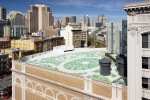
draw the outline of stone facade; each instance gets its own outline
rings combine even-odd
[[[149,89],[145,89],[145,86],[143,82],[144,81],[143,78],[146,79],[150,79],[150,72],[149,68],[147,69],[144,68],[143,57],[149,58],[150,57],[150,53],[149,48],[144,48],[142,47],[144,42],[143,41],[145,40],[142,40],[143,36],[143,35],[148,34],[150,33],[150,1],[141,1],[143,2],[138,2],[126,4],[125,3],[124,8],[128,15],[127,14],[128,24],[128,34],[127,32],[128,38],[128,59],[128,100],[149,100],[150,98],[150,91]],[[149,80],[147,84],[150,84],[150,82]],[[148,38],[148,45],[149,43],[150,42]],[[146,63],[149,64],[149,61]]]

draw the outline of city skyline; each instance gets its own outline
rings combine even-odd
[[[84,15],[89,15],[92,19],[96,20],[97,19],[99,14],[103,14],[106,15],[107,18],[109,18],[110,22],[117,22],[123,19],[127,19],[126,16],[126,14],[123,8],[123,5],[124,3],[137,2],[141,0],[125,0],[119,1],[121,0],[115,0],[115,3],[114,0],[96,0],[92,1],[88,0],[81,0],[83,1],[77,0],[73,0],[75,1],[69,0],[33,0],[16,0],[10,1],[6,0],[4,1],[0,0],[1,6],[7,8],[7,14],[11,11],[19,11],[23,13],[24,14],[26,14],[28,9],[30,5],[40,4],[44,4],[48,6],[50,6],[50,8],[53,12],[54,17],[55,19],[57,18],[62,19],[62,17],[66,16],[70,17],[72,16],[76,16],[77,18],[77,20],[82,17],[83,19]],[[16,6],[16,5],[20,5],[21,6]]]

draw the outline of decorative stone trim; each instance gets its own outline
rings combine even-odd
[[[149,7],[145,7],[133,8],[125,8],[125,10],[129,16],[134,16],[138,14],[145,14],[150,13],[150,5]]]
[[[137,33],[138,32],[138,28],[136,27],[129,27],[128,29],[128,33],[132,36],[134,37]]]

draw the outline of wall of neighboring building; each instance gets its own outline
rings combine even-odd
[[[28,41],[30,40],[26,41],[16,40],[12,40],[11,43],[11,48],[17,48],[15,49],[19,48],[21,50],[34,50],[35,48],[34,41]]]
[[[12,89],[13,96],[12,94],[12,99],[18,100],[30,100],[32,97],[32,100],[41,100],[46,99],[73,100],[85,100],[83,99],[91,100],[89,99],[96,100],[111,100],[109,99],[127,100],[127,87],[118,84],[114,84],[97,80],[89,78],[86,78],[82,76],[66,73],[63,72],[37,66],[35,66],[27,64],[17,61],[13,61],[12,74],[12,83],[13,91]]]
[[[75,31],[77,30],[72,31],[73,33],[73,46],[76,48],[80,48],[81,46],[81,31],[79,30]]]
[[[121,45],[119,44],[121,43],[120,36],[121,38],[120,34],[121,36],[120,31],[122,34],[122,21],[118,22],[113,23],[113,53],[116,54],[120,54]]]
[[[106,38],[107,36],[107,40],[105,41],[107,41],[106,45],[107,43],[107,49],[109,53],[120,54],[127,54],[127,20],[123,20],[123,21],[112,23],[107,25],[106,30],[107,34]]]

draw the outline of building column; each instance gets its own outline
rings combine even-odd
[[[117,88],[116,84],[112,83],[112,100],[117,100],[117,93],[116,95],[117,91],[116,86]]]
[[[111,23],[111,53],[113,53],[113,23]]]
[[[85,77],[84,84],[84,91],[91,93],[92,93],[92,83],[91,79],[89,79]]]
[[[118,84],[117,87],[117,100],[122,100],[122,86]]]
[[[25,92],[26,88],[25,81],[25,76],[21,76],[22,81],[21,79],[22,83],[21,81],[22,93],[22,100],[26,100],[25,97]]]
[[[15,74],[16,73],[12,72],[12,100],[15,100],[15,82],[16,84],[15,79]]]

